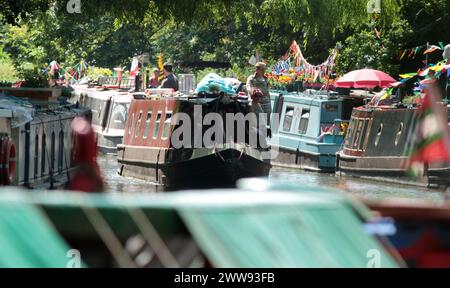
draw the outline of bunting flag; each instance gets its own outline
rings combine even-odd
[[[407,74],[403,74],[399,76],[403,79],[409,79],[414,77],[417,76],[417,73],[409,73]]]
[[[305,58],[299,46],[294,39],[287,52],[272,68],[272,74],[277,75],[282,75],[293,74],[290,72],[294,72],[297,76],[301,76],[306,82],[312,82],[323,81],[330,78],[329,77],[333,72],[333,71],[340,47],[336,47],[333,51],[329,56],[326,61],[319,65],[313,65],[308,62]],[[293,65],[291,64],[293,61]]]
[[[54,75],[55,71],[60,69],[60,65],[55,61],[53,61],[49,64],[50,68],[50,75]]]
[[[426,94],[421,107],[419,117],[414,135],[413,143],[413,147],[408,153],[409,159],[407,163],[408,173],[414,177],[419,177],[423,176],[427,165],[438,163],[445,163],[450,161],[450,137],[448,125],[447,113],[444,106],[440,104],[441,98],[436,85],[432,83],[426,90]]]
[[[419,53],[423,50],[424,50],[423,54],[425,55],[433,53],[436,51],[444,51],[445,47],[443,42],[439,42],[438,45],[428,45],[430,44],[423,45],[408,49],[403,50],[403,52],[399,53],[400,57],[400,61],[404,59],[406,55],[408,55],[407,59],[414,58]]]
[[[132,61],[132,64],[130,70],[130,78],[133,78],[138,74],[139,70],[139,61],[137,57],[134,57]]]
[[[389,100],[392,98],[393,92],[394,89],[392,88],[384,90],[380,93],[379,93],[373,97],[370,103],[370,106],[377,107],[378,107],[381,101]]]
[[[160,71],[164,70],[163,69],[163,64],[164,66],[163,59],[163,54],[161,53],[159,53],[158,56],[157,64]]]
[[[163,55],[162,53],[159,53],[157,59],[157,63],[158,69],[162,72],[164,68]],[[160,73],[160,75],[158,79],[161,82],[164,78],[164,73]]]
[[[393,94],[393,89],[391,88],[392,89],[388,89],[384,95],[382,96],[380,100],[382,101],[391,99]]]
[[[414,58],[415,56],[416,55],[421,51],[423,47],[421,46],[417,47],[414,49]]]
[[[401,60],[406,56],[407,50],[404,50],[404,51],[401,56],[400,59]]]
[[[433,45],[429,45],[426,50],[425,49],[424,55],[426,54],[430,54],[436,51],[441,50],[442,50],[439,46]]]

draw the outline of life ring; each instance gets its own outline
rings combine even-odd
[[[4,137],[1,141],[1,157],[0,166],[1,164],[0,175],[1,183],[4,185],[11,185],[15,179],[16,165],[16,149],[13,140],[9,137]]]

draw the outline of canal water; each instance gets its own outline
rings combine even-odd
[[[415,199],[424,199],[434,201],[440,201],[443,197],[443,193],[433,190],[411,186],[386,183],[348,177],[338,177],[332,174],[325,174],[278,168],[273,168],[269,177],[269,181],[275,182],[281,180],[284,184],[288,182],[299,186],[303,185],[336,188],[356,196],[366,197],[380,199],[389,197]],[[98,157],[98,162],[103,174],[106,184],[107,191],[114,193],[148,193],[163,192],[162,187],[154,183],[137,179],[121,177],[117,174],[118,164],[115,156],[111,155],[103,155]]]

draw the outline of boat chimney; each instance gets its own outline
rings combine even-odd
[[[135,92],[140,92],[141,83],[140,82],[140,76],[138,72],[135,77]]]

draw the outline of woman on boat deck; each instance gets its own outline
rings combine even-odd
[[[158,88],[160,85],[159,81],[160,71],[158,68],[155,68],[153,71],[153,75],[149,80],[149,88]]]
[[[255,74],[248,77],[247,84],[247,90],[250,98],[252,98],[256,89],[258,89],[262,92],[263,96],[253,103],[252,102],[252,107],[258,118],[260,113],[266,113],[265,119],[266,117],[267,126],[270,126],[270,116],[272,111],[270,99],[269,86],[269,81],[265,75],[266,67],[266,63],[258,62],[256,66]]]
[[[448,71],[446,75],[445,74],[440,78],[444,78],[446,80],[442,80],[445,92],[445,96],[447,97],[447,100],[450,100],[450,96],[449,81],[449,76]],[[450,65],[450,44],[445,46],[443,54],[443,57],[446,62],[447,65]]]

